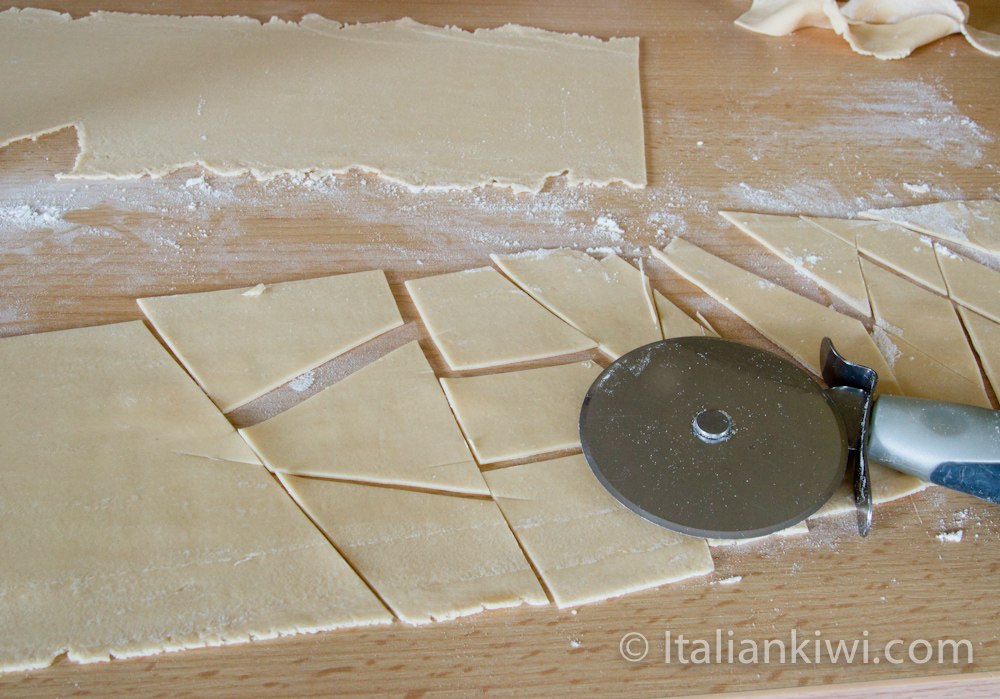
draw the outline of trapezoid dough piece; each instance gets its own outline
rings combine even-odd
[[[947,289],[930,239],[896,224],[883,221],[861,220],[856,219],[810,218],[802,217],[807,221],[821,227],[848,242],[855,244],[860,252],[907,277],[943,295],[947,295]]]
[[[720,547],[739,546],[747,544],[769,541],[775,539],[782,539],[788,537],[803,535],[809,533],[809,528],[805,521],[803,521],[786,528],[765,536],[736,539],[708,538],[706,540],[710,547]]]
[[[705,540],[673,532],[650,522],[629,510],[606,491],[591,471],[583,454],[488,471],[483,474],[497,503],[558,607],[565,608],[599,601],[713,572],[714,566]]]
[[[649,282],[644,274],[613,253],[600,261],[582,252],[566,248],[530,251],[511,255],[491,255],[492,259],[504,273],[533,298],[556,315],[595,341],[602,352],[614,360],[635,348],[662,339],[657,318],[651,314],[644,287]]]
[[[569,354],[594,348],[596,343],[552,314],[493,268],[486,267],[406,281],[406,286],[423,321],[435,343],[451,369],[456,370],[477,369]]]
[[[871,316],[864,280],[861,274],[856,245],[845,241],[823,229],[808,223],[797,216],[786,216],[724,211],[719,211],[721,215],[742,231],[793,267],[800,273],[837,297],[863,316]]]
[[[967,331],[974,347],[979,356],[983,369],[996,395],[1000,396],[1000,324],[959,306],[958,310]]]
[[[486,464],[572,448],[580,446],[579,417],[585,395],[602,370],[594,361],[464,378],[442,378],[441,384],[479,463]]]
[[[878,505],[893,501],[924,490],[932,484],[913,476],[870,462],[869,467],[873,504]],[[856,511],[853,488],[853,474],[849,474],[830,500],[815,513],[809,517],[810,520]]]
[[[935,245],[935,251],[951,298],[960,304],[996,322],[1000,322],[1000,273],[969,258],[957,254],[940,245]]]
[[[42,668],[65,651],[74,662],[92,662],[350,626],[387,623],[392,617],[256,459],[228,422],[140,322],[0,339],[0,380],[5,392],[0,408],[0,452],[4,485],[0,492],[0,599],[0,671]]]
[[[865,211],[858,215],[864,218],[893,222],[918,232],[971,247],[995,255],[1000,255],[1000,201],[990,200],[973,200],[969,201],[951,201],[922,205]]]
[[[951,301],[924,289],[864,259],[862,265],[876,318],[875,323],[971,382],[981,382],[981,376],[976,361]]]
[[[158,176],[196,163],[224,176],[249,172],[262,179],[289,172],[368,170],[415,188],[467,188],[494,183],[537,192],[548,178],[566,172],[569,182],[604,185],[615,181],[642,188],[646,183],[637,38],[600,39],[511,25],[469,32],[453,27],[432,27],[407,19],[349,26],[309,13],[298,23],[272,19],[263,25],[247,17],[180,17],[97,12],[79,19],[46,10],[13,10],[0,13],[0,62],[13,67],[0,73],[0,91],[6,98],[0,145],[75,125],[81,150],[70,176],[92,178]]]
[[[680,238],[676,238],[662,251],[652,248],[653,254],[728,308],[772,342],[783,349],[817,376],[821,374],[819,359],[821,342],[824,337],[830,337],[841,354],[846,358],[875,370],[878,374],[880,388],[888,393],[899,393],[899,388],[887,363],[861,322],[799,295],[727,262]]]
[[[281,481],[401,621],[415,625],[451,619],[491,609],[548,604],[548,599],[496,504],[490,500],[435,494],[279,474]]]
[[[489,493],[432,369],[416,342],[411,342],[272,418],[240,431],[271,471],[284,473],[399,485],[465,493]]]
[[[403,323],[383,271],[371,271],[243,288],[138,299],[138,304],[164,341],[222,411],[227,412],[277,387],[304,372]]]

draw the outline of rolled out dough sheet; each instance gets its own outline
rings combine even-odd
[[[0,126],[0,145],[71,126],[76,126],[81,151],[69,177],[122,178],[162,174],[196,163],[224,176],[250,172],[259,179],[297,171],[343,172],[353,168],[377,172],[414,188],[467,188],[494,183],[537,192],[548,177],[566,172],[570,183],[606,184],[619,181],[636,188],[646,184],[637,38],[600,39],[511,25],[468,32],[453,27],[439,28],[404,19],[380,23],[347,25],[310,14],[297,23],[273,19],[263,25],[247,17],[178,17],[98,12],[79,19],[46,10],[12,10],[0,14],[0,88],[6,104]]]
[[[948,288],[948,292],[951,298],[960,304],[996,322],[1000,322],[1000,273],[969,258],[957,254],[938,244],[935,251]]]
[[[636,348],[662,338],[658,318],[651,313],[646,293],[647,278],[644,274],[613,253],[600,261],[583,252],[563,248],[558,249],[529,251],[512,255],[491,255],[492,259],[504,273],[533,298],[562,319],[595,341],[603,353],[614,359]]]
[[[486,485],[459,429],[433,371],[416,342],[411,342],[276,416],[240,432],[271,470],[284,473],[391,484],[467,493],[488,494]]]
[[[44,667],[65,651],[73,662],[91,662],[336,628],[391,622],[391,616],[261,465],[225,419],[140,322],[0,339],[0,383],[5,388],[0,410],[0,455],[4,484],[0,491],[0,629],[0,671]]]
[[[713,572],[714,566],[705,540],[676,533],[645,520],[614,499],[596,479],[582,454],[558,459],[487,471],[484,475],[496,501],[558,607],[565,608],[598,601]]]
[[[899,393],[899,388],[888,365],[862,323],[735,266],[680,238],[676,238],[662,251],[652,248],[653,254],[732,311],[818,376],[822,373],[818,362],[822,337],[830,337],[838,351],[848,359],[874,369],[878,373],[880,389],[888,393]]]
[[[893,501],[924,490],[932,484],[915,477],[877,464],[869,464],[873,504],[878,505]],[[853,490],[853,475],[849,475],[828,502],[808,519],[814,519],[843,514],[856,511]]]
[[[280,480],[390,608],[404,622],[420,624],[451,619],[489,609],[548,604],[547,597],[494,501],[348,483],[280,474]]]
[[[442,378],[441,383],[462,429],[481,465],[566,449],[580,447],[579,416],[585,395],[602,370],[594,361],[585,361],[571,364],[465,378]]]
[[[951,201],[922,205],[865,211],[859,215],[863,218],[893,222],[915,231],[964,245],[995,255],[1000,255],[1000,201],[990,200],[973,200],[969,201]]]
[[[486,267],[407,281],[406,286],[423,321],[435,343],[451,369],[456,370],[477,369],[569,354],[594,348],[596,343],[552,314],[493,268]]]
[[[706,538],[706,540],[710,547],[723,547],[738,546],[772,540],[778,538],[783,538],[808,534],[809,530],[805,521],[804,521],[765,536],[737,539]]]
[[[979,356],[981,363],[995,394],[1000,396],[1000,324],[959,306],[958,311],[975,349]]]
[[[849,243],[822,228],[810,224],[797,216],[784,216],[741,212],[719,211],[721,215],[742,231],[792,266],[800,273],[837,297],[865,317],[870,317],[871,313],[864,281],[861,273],[856,246],[853,242]]]
[[[138,304],[161,337],[221,410],[225,413],[277,387],[312,368],[403,323],[383,271],[371,271],[244,288],[138,299]]]
[[[840,237],[847,242],[855,244],[860,252],[916,282],[923,285],[940,294],[947,295],[947,289],[936,257],[931,239],[895,224],[882,221],[802,217],[806,220]]]

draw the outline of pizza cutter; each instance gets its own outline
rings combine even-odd
[[[872,524],[872,497],[868,463],[876,463],[1000,504],[1000,411],[919,399],[876,395],[877,372],[842,358],[827,338],[819,349],[825,389],[794,364],[774,354],[733,341],[708,337],[686,337],[650,343],[621,357],[599,375],[585,397],[580,416],[582,449],[595,475],[614,497],[648,520],[682,533],[704,537],[740,539],[767,535],[804,520],[826,503],[848,474],[852,474],[859,532],[866,536]]]

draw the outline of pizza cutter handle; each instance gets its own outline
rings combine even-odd
[[[993,503],[1000,503],[1000,411],[923,399],[882,395],[876,402],[872,416],[867,452],[869,460],[949,488],[970,494]]]

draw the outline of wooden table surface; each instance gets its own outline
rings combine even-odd
[[[653,2],[515,2],[497,6],[429,0],[417,3],[181,2],[35,3],[80,15],[97,8],[157,13],[277,15],[291,20],[311,11],[352,23],[410,16],[422,22],[476,28],[511,22],[602,36],[640,36],[649,184],[647,190],[567,188],[557,179],[540,195],[517,195],[501,190],[414,195],[368,175],[266,183],[207,176],[191,169],[156,181],[84,182],[54,178],[72,166],[77,144],[70,130],[0,149],[0,336],[141,318],[135,297],[255,284],[381,267],[386,270],[407,320],[417,317],[401,283],[407,278],[487,264],[489,252],[560,246],[618,250],[631,261],[643,257],[657,287],[689,311],[701,310],[722,334],[769,347],[754,331],[658,263],[649,261],[646,247],[678,233],[729,259],[824,303],[832,300],[729,227],[715,214],[719,208],[845,216],[863,209],[958,198],[1000,198],[1000,60],[975,52],[961,37],[949,37],[903,61],[884,62],[855,55],[834,35],[814,29],[781,39],[742,32],[731,23],[749,4],[740,0]],[[850,517],[816,521],[809,536],[715,553],[714,575],[575,610],[531,609],[492,612],[424,628],[391,625],[80,667],[62,659],[49,669],[0,676],[0,696],[295,696],[388,694],[458,696],[474,694],[655,696],[770,689],[780,696],[799,696],[803,685],[839,684],[836,694],[994,696],[1000,691],[1000,509],[936,488],[878,509],[875,530],[866,540],[854,534]],[[800,638],[868,639],[874,657],[889,639],[968,639],[974,650],[974,662],[685,664],[664,661],[665,632],[714,641],[717,628],[724,639],[787,639],[794,628]],[[1000,32],[1000,4],[987,0],[971,3],[974,25]],[[623,660],[619,642],[632,631],[649,639],[649,655],[639,663]],[[961,543],[941,542],[937,534],[963,530]],[[440,359],[425,336],[421,344],[441,370]]]

